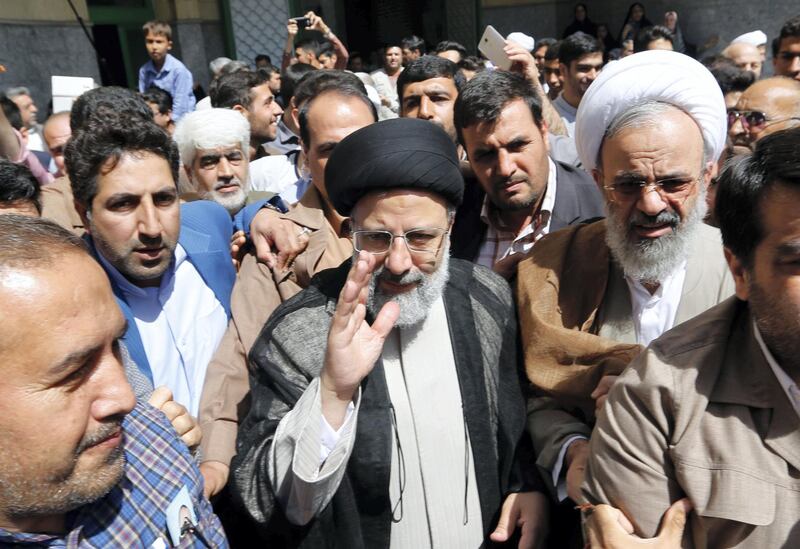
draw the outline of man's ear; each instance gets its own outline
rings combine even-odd
[[[248,110],[243,106],[239,104],[237,104],[232,107],[232,110],[236,111],[243,115],[248,121],[249,123],[249,118],[250,114]]]
[[[543,116],[539,128],[546,151],[549,155],[550,147],[548,133],[548,127],[546,122]]]
[[[602,170],[597,167],[592,170],[591,175],[601,193],[605,196],[605,190],[604,186]]]
[[[184,164],[183,163],[183,167],[187,177],[190,183],[194,184],[193,177],[192,167],[190,165]],[[246,157],[246,153],[244,153],[245,155]]]
[[[749,288],[751,275],[744,264],[735,254],[725,246],[724,251],[725,257],[735,282],[735,294],[740,300],[747,301],[749,297]]]
[[[290,111],[290,115],[295,126],[295,127],[299,128],[299,109],[295,103],[295,99],[293,96],[290,100],[289,105]]]
[[[87,234],[91,235],[90,222],[89,223],[90,214],[86,208],[76,199],[73,200],[74,207],[78,214],[82,222],[84,229]]]
[[[173,44],[172,40],[168,40],[167,43],[167,51],[171,51],[173,46]]]

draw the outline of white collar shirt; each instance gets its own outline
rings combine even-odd
[[[778,364],[774,356],[766,345],[754,319],[753,324],[754,335],[764,357],[777,379],[796,413],[800,416],[800,390],[797,385],[792,379]]]
[[[686,260],[673,273],[665,278],[653,294],[638,281],[625,275],[625,280],[629,288],[632,308],[632,316],[637,338],[637,343],[646,346],[665,332],[674,326],[677,311],[682,295],[683,286],[686,274]]]
[[[175,249],[173,262],[163,275],[159,287],[139,287],[130,282],[99,253],[98,256],[115,283],[125,296],[125,300],[131,310],[145,350],[152,374],[154,387],[165,385],[172,391],[174,400],[186,407],[192,416],[197,417],[200,399],[207,367],[227,327],[228,321],[225,309],[191,262],[184,248],[179,243]]]

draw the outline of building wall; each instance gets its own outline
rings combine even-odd
[[[255,56],[262,53],[269,55],[275,65],[280,65],[281,57],[286,38],[286,22],[290,16],[286,0],[230,0],[231,18],[235,42],[237,59],[253,64]]]
[[[0,64],[5,66],[6,72],[0,74],[0,91],[10,87],[24,85],[30,89],[34,100],[41,111],[38,117],[39,121],[45,120],[47,105],[51,97],[50,75],[59,75],[93,77],[98,82],[100,77],[95,53],[66,2],[51,2],[47,0],[0,0]],[[88,18],[85,0],[76,0],[75,5],[82,17]]]
[[[668,10],[677,11],[681,28],[686,41],[701,47],[706,43],[715,44],[704,53],[716,53],[733,38],[743,33],[758,29],[763,30],[771,39],[777,35],[784,21],[800,12],[800,6],[796,0],[769,0],[758,2],[747,0],[669,0],[646,0],[647,18],[657,24],[663,23],[663,14]],[[513,31],[527,32],[536,38],[549,37],[560,37],[565,27],[572,21],[574,0],[483,0],[482,21],[484,25],[492,24],[504,35]],[[597,23],[603,22],[608,24],[615,35],[620,31],[631,0],[595,0],[587,2],[590,18]]]

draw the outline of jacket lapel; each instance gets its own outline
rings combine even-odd
[[[189,259],[196,269],[208,287],[210,287],[230,318],[230,298],[235,278],[235,272],[229,259],[226,255],[226,251],[214,250],[209,250],[211,239],[209,235],[194,230],[182,224],[179,241],[185,250]]]

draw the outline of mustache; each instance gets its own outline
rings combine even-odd
[[[424,281],[425,277],[423,273],[419,271],[411,271],[397,275],[385,269],[385,266],[382,266],[374,271],[373,276],[377,280],[381,280],[392,283],[402,285],[420,282]]]
[[[111,437],[121,430],[122,422],[122,418],[119,417],[102,424],[95,432],[85,435],[78,445],[75,453],[78,455],[87,449]]]
[[[674,229],[680,224],[680,217],[677,213],[664,210],[653,216],[645,214],[639,210],[635,210],[628,221],[628,227],[631,229],[637,226],[658,226],[668,224]]]
[[[225,186],[235,185],[241,188],[242,186],[241,181],[235,177],[227,181],[218,181],[214,188],[214,192]]]
[[[515,175],[498,181],[494,185],[496,189],[501,190],[507,187],[521,182],[528,183],[530,178],[526,175]]]

